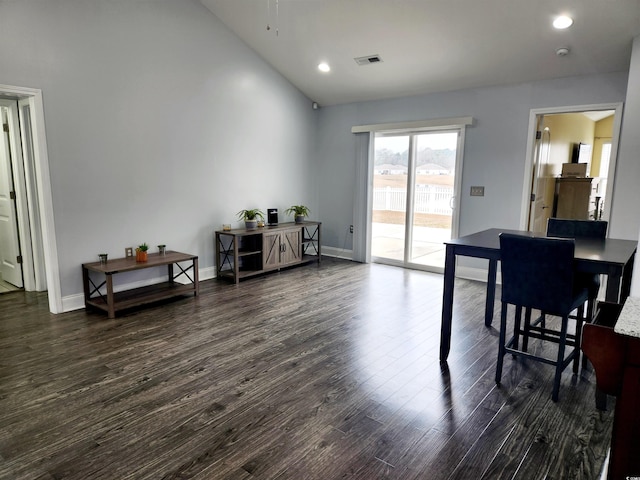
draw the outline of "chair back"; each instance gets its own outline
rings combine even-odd
[[[553,315],[568,315],[572,309],[573,300],[574,256],[575,245],[572,239],[533,237],[503,233],[500,236],[500,246],[502,282],[502,301],[512,304],[537,309]]]
[[[570,238],[588,238],[605,239],[608,223],[609,222],[600,220],[579,220],[569,219],[549,218],[547,225],[547,237]]]

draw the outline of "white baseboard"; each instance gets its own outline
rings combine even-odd
[[[62,298],[62,312],[68,312],[85,308],[84,299],[84,294],[75,294],[63,297]]]
[[[353,250],[348,250],[332,247],[322,246],[322,255],[332,257],[350,260],[353,260]]]
[[[460,278],[465,279],[483,282],[486,283],[487,281],[488,271],[487,269],[468,267],[460,266],[456,266],[456,278]],[[496,284],[501,284],[501,275],[498,270],[496,277]]]

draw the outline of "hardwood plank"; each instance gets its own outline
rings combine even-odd
[[[457,279],[452,349],[447,365],[438,362],[442,276],[381,265],[367,265],[327,258],[324,262],[245,280],[239,286],[219,281],[200,282],[200,296],[159,303],[143,309],[133,309],[115,319],[106,319],[103,313],[85,310],[50,316],[46,294],[18,292],[0,295],[0,479],[188,479],[329,479],[349,477],[360,479],[565,478],[598,479],[610,437],[613,414],[594,410],[595,377],[589,368],[578,378],[564,374],[559,404],[550,404],[552,369],[545,365],[507,359],[500,388],[493,381],[497,351],[497,330],[483,326],[484,284]]]

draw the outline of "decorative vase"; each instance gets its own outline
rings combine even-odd
[[[253,229],[257,228],[257,220],[255,219],[253,220],[245,220],[245,225],[246,229]]]
[[[162,244],[163,245],[158,245],[159,253],[162,257],[163,256],[166,254],[166,245]]]
[[[148,260],[148,253],[147,251],[143,251],[139,249],[136,249],[136,262],[147,262]]]
[[[305,218],[305,216],[303,215],[296,214],[294,218],[295,223],[303,223]]]

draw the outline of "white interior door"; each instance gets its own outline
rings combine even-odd
[[[534,155],[533,176],[529,230],[535,232],[542,233],[546,232],[547,221],[551,214],[553,197],[549,198],[549,191],[554,189],[554,178],[550,176],[548,169],[550,146],[550,131],[542,128],[542,115],[538,119],[538,125],[536,133],[536,146]]]
[[[21,288],[23,284],[23,275],[21,265],[18,261],[20,254],[15,203],[15,192],[13,186],[13,181],[8,133],[3,127],[0,137],[0,271],[3,280]],[[3,126],[8,124],[6,107],[0,107]]]

